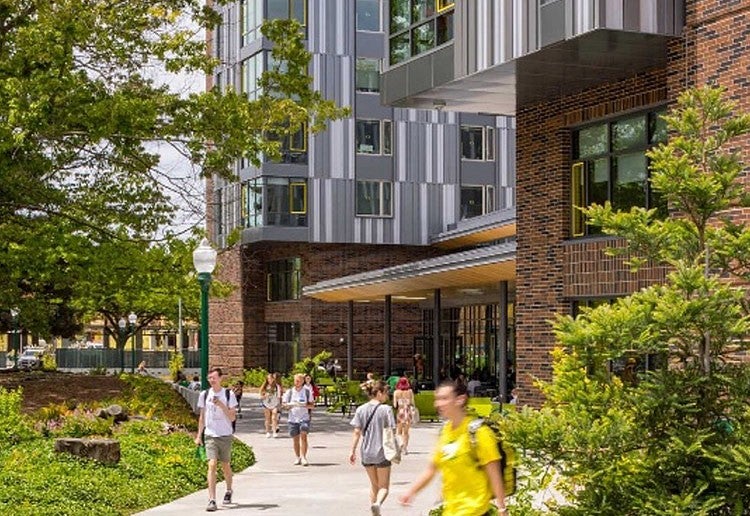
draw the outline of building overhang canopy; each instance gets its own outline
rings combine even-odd
[[[433,109],[437,106],[449,111],[478,112],[514,115],[518,109],[543,101],[577,93],[595,86],[623,79],[637,73],[665,65],[667,61],[668,45],[677,36],[660,34],[607,29],[596,29],[570,39],[551,44],[533,52],[435,87],[393,103],[398,106]]]
[[[342,277],[324,281],[303,288],[303,295],[329,302],[362,301],[382,300],[386,295],[418,296],[438,288],[459,287],[463,288],[496,283],[515,279],[515,258],[516,242],[507,242],[386,268]]]
[[[442,249],[455,249],[473,247],[482,244],[516,236],[516,224],[515,209],[506,209],[492,212],[460,221],[449,229],[431,238],[430,243]]]

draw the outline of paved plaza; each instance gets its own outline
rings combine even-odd
[[[348,462],[352,430],[349,417],[326,413],[324,407],[315,408],[313,415],[308,467],[295,466],[291,439],[286,432],[285,416],[277,439],[266,439],[263,427],[263,414],[257,396],[247,395],[242,400],[242,418],[237,421],[236,436],[253,448],[258,462],[247,470],[234,474],[234,504],[222,507],[221,502],[225,489],[222,481],[217,488],[219,511],[239,514],[335,516],[370,515],[369,483],[362,465],[351,466]],[[383,506],[382,515],[426,516],[430,508],[438,503],[440,487],[438,477],[420,493],[412,507],[402,507],[396,499],[424,468],[439,433],[440,423],[422,423],[412,428],[409,455],[392,468],[390,495]],[[140,514],[178,515],[204,514],[207,501],[207,490],[202,490],[168,504],[153,508]]]

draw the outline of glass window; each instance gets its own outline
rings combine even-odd
[[[613,152],[625,151],[637,148],[641,148],[645,147],[646,141],[646,117],[643,115],[638,116],[616,121],[612,125],[612,148]]]
[[[307,210],[306,182],[294,182],[290,184],[290,213],[295,214],[305,214]]]
[[[429,22],[416,27],[412,30],[412,55],[416,55],[434,48],[435,42],[434,21]]]
[[[398,36],[390,38],[389,44],[390,46],[390,50],[389,55],[391,64],[396,64],[410,58],[410,51],[409,47],[410,43],[409,34],[408,32]]]
[[[405,61],[410,57],[429,51],[439,45],[452,41],[453,37],[453,17],[455,2],[446,0],[390,0],[389,23],[390,30],[389,45],[389,61],[391,65]]]
[[[240,34],[240,45],[245,46],[251,41],[259,37],[259,30],[262,23],[262,0],[241,0],[240,5],[239,14],[240,18],[239,23],[241,31]]]
[[[484,214],[484,196],[485,194],[483,186],[462,186],[460,192],[460,218],[461,220],[478,216]]]
[[[434,15],[435,14],[434,7],[434,0],[412,0],[412,23],[418,23]]]
[[[483,127],[473,127],[461,126],[461,144],[462,158],[468,160],[484,160],[484,147],[483,143],[484,135]]]
[[[390,0],[390,32],[395,33],[408,28],[411,23],[410,10],[410,0]]]
[[[263,70],[263,53],[260,52],[242,61],[240,67],[240,92],[246,95],[250,99],[257,99],[261,92],[259,83]]]
[[[485,149],[485,157],[487,161],[494,161],[495,157],[495,132],[493,127],[486,127]]]
[[[572,203],[585,207],[594,204],[602,205],[609,201],[615,210],[628,210],[633,207],[656,208],[661,217],[667,215],[667,207],[662,198],[652,191],[649,180],[648,160],[645,153],[651,145],[666,139],[667,135],[666,127],[660,116],[662,111],[633,115],[607,123],[602,123],[575,131],[573,140],[574,144],[573,155],[576,161],[573,165],[573,196],[579,198]],[[574,236],[598,233],[599,229],[582,224],[573,211],[572,228]],[[578,192],[575,186],[576,176],[575,170],[583,170],[583,180]]]
[[[380,120],[356,120],[356,151],[360,154],[380,154]]]
[[[269,366],[268,371],[290,371],[293,365],[301,360],[301,347],[300,322],[277,322],[268,324]]]
[[[453,11],[437,18],[437,46],[441,45],[449,41],[453,40],[454,36],[453,29]]]
[[[361,154],[388,155],[392,154],[392,124],[390,120],[356,120],[356,153]]]
[[[392,186],[391,182],[374,181],[357,181],[356,188],[356,214],[366,216],[392,216]]]
[[[578,135],[578,158],[583,159],[591,156],[595,156],[607,153],[608,149],[608,128],[607,123],[579,130]]]
[[[306,26],[306,9],[305,0],[267,0],[267,19],[296,19],[302,26]]]
[[[364,58],[358,58],[356,62],[356,75],[355,82],[356,90],[362,92],[379,92],[379,60]]]
[[[294,300],[300,298],[301,290],[301,259],[298,257],[274,261],[267,262],[267,301],[273,301]]]
[[[376,32],[381,31],[380,14],[380,0],[356,0],[356,26],[357,30],[368,31],[372,31]]]
[[[383,138],[383,155],[392,155],[392,122],[389,120],[383,120],[382,122],[383,132],[382,130]]]

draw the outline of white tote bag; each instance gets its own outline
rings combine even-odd
[[[385,458],[391,462],[396,464],[400,463],[401,457],[401,447],[396,436],[393,428],[389,427],[383,427],[383,447]]]

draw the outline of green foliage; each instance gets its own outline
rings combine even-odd
[[[206,487],[205,463],[195,460],[193,436],[183,431],[165,432],[159,422],[145,420],[128,422],[118,426],[113,435],[120,443],[122,456],[119,465],[108,466],[67,455],[53,453],[53,439],[37,439],[14,446],[0,448],[0,477],[6,480],[0,487],[0,512],[22,515],[48,514],[52,515],[89,514],[113,515],[134,513],[164,503]],[[239,441],[235,441],[232,459],[233,470],[240,471],[252,465],[256,461],[252,451]]]
[[[32,425],[29,419],[21,412],[22,392],[20,388],[16,390],[7,390],[3,387],[0,387],[0,442],[15,444],[30,439],[33,435]]]
[[[268,371],[261,367],[257,367],[244,371],[244,381],[247,386],[256,387],[260,387],[265,380],[268,374]]]
[[[94,376],[98,375],[102,376],[107,375],[107,368],[104,366],[96,366],[98,367],[91,368],[88,373],[90,375]]]
[[[168,364],[170,376],[174,382],[178,381],[178,373],[181,372],[184,366],[184,355],[180,352],[170,352],[170,356]]]
[[[307,357],[294,364],[290,372],[290,376],[300,373],[312,376],[314,382],[317,382],[318,377],[328,377],[327,373],[323,370],[318,368],[319,364],[324,364],[328,362],[332,356],[331,352],[324,350],[313,357]]]
[[[57,369],[56,357],[53,351],[52,353],[44,353],[42,356],[42,370],[47,371],[56,371]]]
[[[161,421],[165,421],[192,430],[197,429],[197,421],[189,406],[182,396],[168,384],[156,378],[136,375],[122,375],[122,379],[128,384],[128,388],[122,393],[120,398],[114,401],[128,408],[130,414],[138,414]]]
[[[559,316],[553,325],[561,347],[553,355],[553,382],[539,384],[547,399],[541,410],[527,409],[509,416],[502,425],[505,437],[520,450],[524,469],[533,477],[549,481],[568,503],[548,506],[546,510],[565,515],[673,515],[677,514],[740,515],[750,511],[750,413],[746,404],[750,396],[750,367],[733,359],[747,350],[750,330],[747,291],[726,280],[731,277],[746,285],[750,261],[750,232],[744,224],[736,224],[723,215],[724,210],[747,205],[739,176],[743,168],[735,137],[750,134],[750,116],[733,114],[736,106],[724,100],[722,89],[706,88],[684,92],[672,114],[665,117],[672,132],[671,140],[648,153],[652,161],[652,184],[675,211],[672,217],[658,220],[655,212],[634,208],[627,212],[615,212],[610,205],[586,209],[592,223],[601,226],[605,233],[625,238],[625,245],[609,251],[614,254],[627,252],[634,270],[649,262],[669,266],[667,282],[647,288],[614,303],[583,311],[577,318]],[[666,366],[622,381],[610,372],[610,361],[629,354],[666,356]],[[519,500],[524,500],[539,487],[521,482]]]
[[[130,0],[114,8],[107,2],[41,0],[33,2],[3,2],[0,38],[0,158],[0,184],[4,185],[0,213],[0,263],[5,279],[0,285],[0,306],[20,308],[20,326],[32,332],[70,336],[80,329],[82,321],[101,313],[114,329],[118,318],[135,310],[141,326],[155,317],[172,317],[181,294],[188,318],[198,306],[198,285],[186,268],[180,237],[161,230],[175,220],[178,205],[202,205],[204,199],[193,189],[195,175],[233,177],[233,164],[242,157],[258,165],[262,156],[279,157],[279,140],[269,136],[294,133],[303,122],[312,132],[323,129],[328,121],[349,114],[313,89],[307,70],[311,55],[305,49],[299,24],[284,19],[265,23],[262,30],[272,43],[276,68],[262,78],[263,91],[256,100],[231,89],[186,94],[168,78],[170,73],[213,71],[218,62],[207,51],[203,31],[222,23],[216,11],[195,0]],[[168,174],[160,167],[159,149],[173,148],[186,160]],[[183,178],[173,172],[185,169]]]

